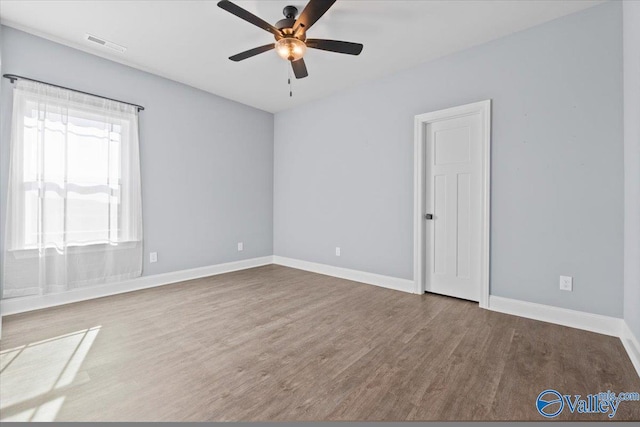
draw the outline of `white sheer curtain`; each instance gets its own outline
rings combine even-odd
[[[142,226],[138,128],[138,111],[134,106],[30,81],[18,80],[14,93],[10,169],[4,252],[3,298],[54,293],[80,287],[138,277],[142,270]]]

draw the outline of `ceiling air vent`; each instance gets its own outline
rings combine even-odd
[[[99,44],[100,45],[117,51],[122,53],[126,51],[126,47],[117,44],[98,37],[90,34],[85,34],[85,39],[93,43]]]

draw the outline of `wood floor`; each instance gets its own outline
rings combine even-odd
[[[588,394],[603,391],[640,391],[640,381],[618,339],[606,336],[483,310],[473,303],[434,295],[417,296],[279,266],[273,265],[3,318],[0,384],[0,417],[4,420],[18,419],[72,421],[98,420],[112,421],[165,420],[181,421],[272,420],[543,420],[535,408],[536,396],[549,387],[567,394]],[[640,419],[640,402],[622,402],[615,420]],[[566,409],[557,419],[606,420],[606,415],[571,414]]]

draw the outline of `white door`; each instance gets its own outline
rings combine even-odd
[[[476,301],[480,300],[482,273],[482,249],[481,234],[482,230],[483,172],[483,133],[481,115],[476,113],[467,115],[441,119],[426,124],[425,165],[425,197],[426,213],[433,216],[425,215],[426,250],[425,271],[425,289],[430,292]]]

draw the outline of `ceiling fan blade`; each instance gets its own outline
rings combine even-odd
[[[310,0],[296,21],[293,28],[295,33],[299,31],[303,33],[307,31],[317,20],[325,14],[330,7],[334,4],[336,0]]]
[[[328,51],[345,54],[358,55],[362,52],[363,48],[363,44],[343,41],[322,39],[307,39],[305,43],[306,43],[307,47],[312,48]]]
[[[227,0],[221,0],[216,4],[221,8],[242,19],[277,36],[282,39],[283,35],[282,32],[267,22],[256,16],[246,10]]]
[[[254,48],[229,57],[230,60],[237,62],[241,61],[267,51],[271,50],[275,48],[275,43],[270,44]]]
[[[303,58],[300,59],[295,61],[291,61],[291,63],[294,73],[295,77],[298,79],[304,78],[308,76],[306,65]]]

